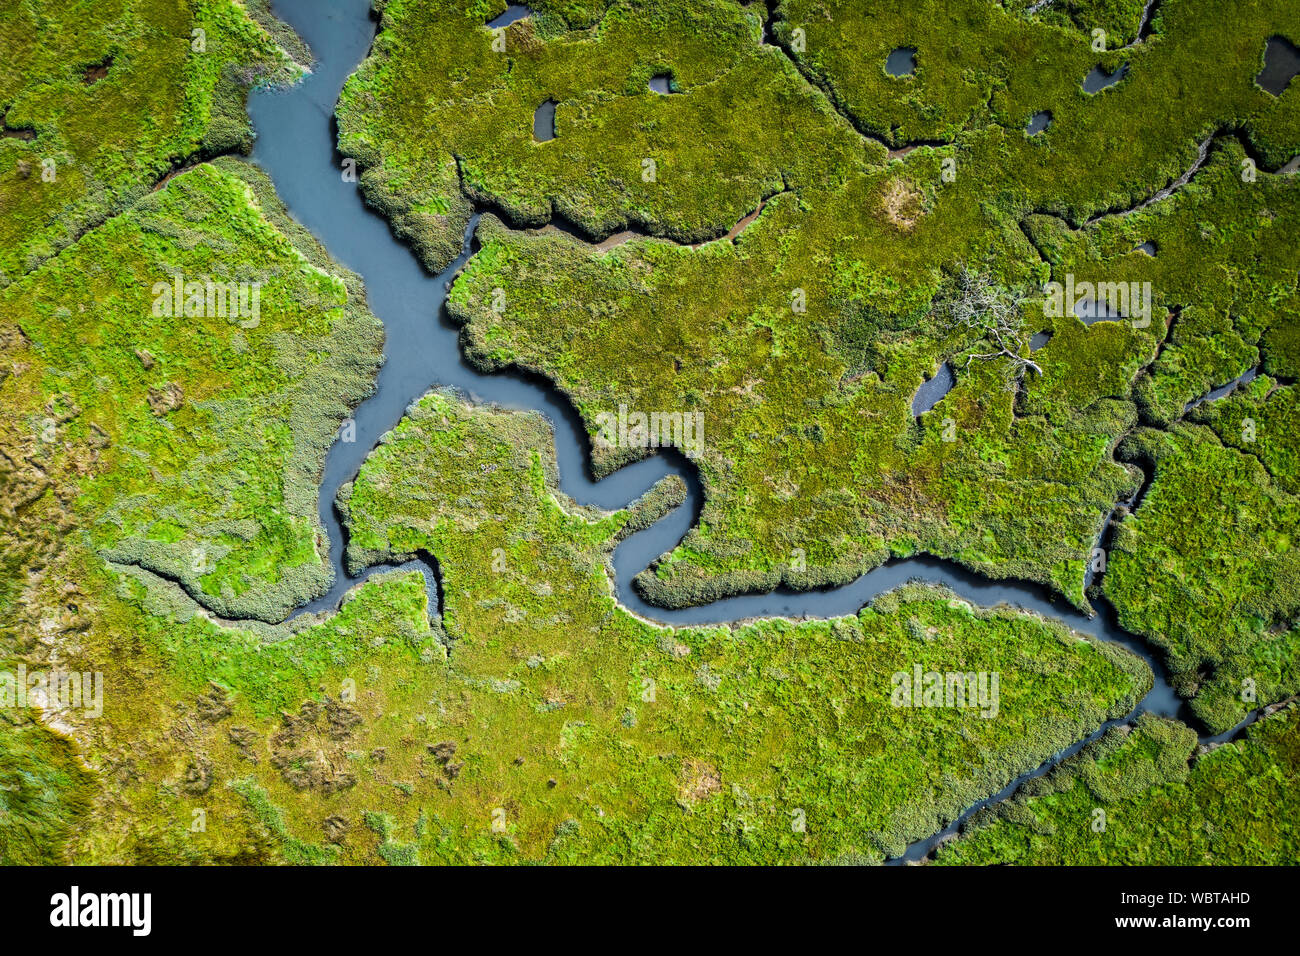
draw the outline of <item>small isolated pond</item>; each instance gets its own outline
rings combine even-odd
[[[535,112],[533,123],[533,136],[535,141],[542,142],[552,140],[556,137],[555,120],[555,114],[557,103],[553,100],[548,100],[539,106]]]
[[[672,77],[668,74],[657,74],[650,79],[649,84],[649,89],[653,92],[665,95],[673,94],[675,92],[672,87]]]
[[[493,29],[503,28],[517,21],[532,16],[532,11],[528,6],[519,4],[510,4],[502,14],[487,23],[488,28]]]
[[[114,58],[110,55],[99,62],[85,68],[82,81],[84,85],[92,85],[104,79],[108,74],[110,69],[113,64]]]
[[[955,376],[949,363],[944,362],[933,377],[923,383],[918,389],[912,401],[912,412],[915,418],[932,409],[955,385]]]
[[[1157,247],[1155,243],[1151,241],[1146,241],[1135,247],[1133,251],[1140,252],[1153,257],[1157,254]]]
[[[1083,82],[1083,89],[1085,93],[1094,94],[1119,82],[1126,74],[1128,70],[1128,64],[1124,63],[1113,73],[1108,73],[1099,65],[1093,68],[1085,78]]]
[[[899,47],[892,51],[887,58],[885,67],[886,73],[891,76],[898,77],[914,74],[916,66],[915,57],[917,50],[911,47]]]
[[[1040,134],[1047,129],[1051,122],[1052,118],[1050,111],[1039,111],[1034,114],[1028,122],[1026,130],[1028,135],[1032,136]]]
[[[1045,330],[1036,333],[1030,338],[1029,347],[1031,352],[1036,351],[1047,345],[1051,339],[1053,334],[1051,331]]]
[[[8,125],[6,114],[0,110],[0,137],[17,139],[25,141],[30,141],[36,139],[36,133],[34,129],[27,127],[12,127]]]
[[[1274,35],[1267,40],[1264,57],[1265,66],[1256,79],[1257,84],[1274,96],[1280,96],[1292,80],[1300,71],[1300,50],[1284,37]]]
[[[1079,301],[1074,308],[1075,315],[1087,325],[1100,321],[1116,321],[1128,318],[1123,313],[1116,309],[1107,301],[1100,301],[1094,298],[1086,298]]]

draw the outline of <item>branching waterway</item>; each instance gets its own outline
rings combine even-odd
[[[335,442],[328,454],[319,491],[320,520],[327,532],[334,579],[331,590],[297,613],[337,608],[344,594],[381,567],[350,577],[344,565],[346,533],[334,503],[339,487],[351,480],[382,435],[397,424],[408,406],[431,389],[448,386],[461,390],[470,400],[543,413],[553,426],[561,491],[578,502],[610,510],[627,507],[666,475],[679,474],[688,486],[687,502],[649,528],[620,542],[612,559],[618,600],[644,618],[672,625],[731,622],[756,617],[830,617],[854,614],[874,597],[914,579],[939,584],[980,606],[1008,604],[1034,611],[1103,640],[1120,643],[1147,661],[1156,677],[1152,690],[1123,722],[1144,711],[1186,720],[1186,708],[1167,680],[1164,668],[1142,641],[1119,628],[1109,606],[1090,618],[1036,585],[1010,581],[992,581],[936,558],[918,557],[890,562],[843,586],[828,590],[742,595],[698,607],[669,610],[649,605],[636,593],[631,580],[661,554],[674,548],[698,518],[702,492],[694,470],[684,456],[660,453],[626,467],[598,482],[590,480],[588,435],[571,404],[547,384],[515,373],[483,375],[466,364],[459,347],[459,331],[445,316],[444,303],[450,283],[471,255],[478,214],[470,221],[459,258],[435,277],[421,266],[410,249],[394,238],[387,223],[364,204],[357,185],[343,177],[332,113],[344,81],[367,54],[375,31],[368,0],[273,0],[273,11],[303,36],[315,57],[311,74],[288,90],[256,90],[248,108],[258,135],[252,159],[268,173],[288,210],[323,243],[330,255],[363,278],[370,308],[386,327],[385,358],[374,393],[355,410],[355,440]],[[1011,794],[1027,777],[1039,775],[1088,742],[1084,740],[965,813],[941,833],[914,844],[899,861],[921,858],[977,809]],[[430,562],[416,561],[429,584],[432,611],[436,606],[436,570]]]

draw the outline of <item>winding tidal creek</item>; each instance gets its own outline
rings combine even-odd
[[[1011,795],[1027,778],[1040,775],[1115,725],[1144,712],[1189,720],[1186,708],[1169,683],[1164,667],[1141,640],[1120,628],[1109,605],[1090,618],[1036,585],[987,579],[945,561],[924,556],[891,561],[840,587],[825,590],[741,595],[702,606],[670,610],[647,604],[632,587],[632,579],[658,556],[676,546],[697,519],[703,494],[693,468],[683,455],[660,453],[628,466],[598,482],[590,480],[588,435],[571,404],[553,388],[518,374],[479,374],[463,360],[458,329],[445,317],[444,305],[450,283],[472,254],[478,214],[470,221],[459,257],[439,275],[429,275],[406,246],[394,238],[386,221],[365,206],[356,183],[343,180],[333,113],[342,85],[368,52],[376,31],[367,0],[273,0],[274,13],[302,35],[315,57],[311,73],[290,89],[260,89],[250,96],[249,111],[258,134],[252,159],[268,173],[289,212],[322,242],[332,257],[362,277],[370,308],[385,327],[385,359],[374,393],[354,411],[355,441],[337,440],[328,453],[319,492],[320,522],[328,534],[334,577],[331,590],[296,613],[336,609],[345,593],[382,567],[349,576],[344,564],[346,533],[334,502],[340,486],[351,480],[381,437],[398,423],[407,407],[431,389],[452,386],[473,401],[542,413],[553,426],[561,491],[580,503],[611,510],[627,507],[666,475],[679,474],[687,484],[687,501],[657,523],[619,543],[612,559],[619,602],[640,616],[669,625],[723,623],[764,616],[827,618],[855,614],[876,596],[914,579],[941,585],[976,605],[1013,605],[1059,621],[1076,630],[1125,646],[1150,664],[1155,684],[1131,715],[1112,722],[961,815],[942,832],[914,844],[893,863],[921,859],[977,810]],[[418,560],[409,564],[426,575],[433,614],[437,599],[435,569]],[[1209,740],[1227,739],[1237,729]]]

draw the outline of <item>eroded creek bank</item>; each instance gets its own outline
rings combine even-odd
[[[612,558],[618,599],[633,612],[670,626],[730,622],[757,617],[831,617],[855,614],[870,600],[913,579],[938,584],[979,606],[1006,604],[1033,611],[1104,640],[1119,643],[1147,661],[1155,676],[1155,685],[1125,722],[1142,711],[1187,720],[1186,706],[1168,682],[1163,666],[1141,640],[1120,629],[1109,606],[1091,619],[1034,584],[986,579],[945,561],[923,556],[889,562],[840,587],[818,591],[742,595],[698,607],[670,610],[648,605],[633,588],[631,579],[661,554],[674,548],[697,519],[702,496],[694,470],[683,456],[656,454],[596,482],[590,479],[588,435],[570,403],[546,384],[518,374],[480,374],[466,363],[459,347],[459,330],[445,317],[444,306],[449,284],[471,255],[478,216],[472,218],[459,256],[443,273],[431,276],[362,199],[356,184],[342,177],[333,113],[343,83],[368,52],[376,30],[368,0],[341,0],[324,6],[313,0],[273,0],[274,13],[303,36],[315,58],[310,75],[288,90],[259,90],[250,97],[249,111],[258,134],[252,159],[268,173],[288,210],[325,245],[331,256],[363,278],[370,308],[386,327],[385,358],[375,393],[355,410],[355,440],[339,440],[329,449],[319,492],[320,520],[328,535],[335,582],[328,592],[296,613],[335,609],[346,592],[383,567],[350,576],[344,564],[346,533],[334,504],[340,486],[352,479],[383,434],[396,425],[408,406],[433,388],[451,386],[474,401],[543,413],[553,426],[561,491],[581,503],[611,510],[627,507],[667,474],[681,475],[689,489],[686,503],[650,527],[621,541]],[[912,845],[899,861],[919,859],[977,809],[1010,795],[1026,778],[1043,773],[1088,742],[1084,740],[964,813],[942,832]],[[437,575],[431,561],[410,562],[426,576],[433,609],[437,604]]]

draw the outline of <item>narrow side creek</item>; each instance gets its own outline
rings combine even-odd
[[[670,625],[722,623],[767,616],[823,618],[854,614],[876,596],[914,579],[943,585],[981,607],[1006,604],[1038,612],[1098,638],[1122,644],[1148,662],[1156,678],[1152,690],[1121,723],[1144,711],[1187,720],[1186,707],[1168,682],[1163,666],[1141,640],[1120,629],[1109,606],[1090,618],[1034,584],[986,579],[949,562],[923,556],[889,562],[836,589],[797,592],[783,590],[734,597],[704,606],[670,610],[648,605],[633,588],[631,579],[657,557],[676,546],[697,519],[703,495],[694,470],[682,455],[661,453],[624,468],[597,483],[590,479],[588,437],[573,407],[547,384],[519,374],[481,374],[464,362],[458,341],[459,330],[445,317],[444,304],[450,282],[472,254],[477,215],[470,221],[459,257],[439,275],[430,275],[391,233],[387,223],[365,205],[356,184],[343,181],[332,114],[343,83],[368,52],[375,30],[368,0],[343,0],[323,6],[315,0],[273,0],[273,11],[304,38],[316,58],[311,74],[289,90],[259,90],[250,97],[249,111],[258,134],[252,159],[268,173],[288,210],[323,243],[333,257],[363,278],[370,308],[386,326],[385,359],[374,394],[355,410],[355,441],[338,441],[329,449],[319,492],[320,520],[328,535],[335,582],[327,593],[296,613],[336,609],[346,592],[383,567],[350,576],[343,562],[347,533],[333,504],[340,486],[355,477],[364,459],[410,404],[431,389],[446,385],[462,390],[471,400],[542,413],[553,424],[561,490],[578,502],[610,510],[626,507],[668,474],[681,475],[688,487],[688,501],[651,527],[622,541],[613,559],[617,597],[631,612]],[[939,839],[955,831],[974,810],[1011,794],[1027,777],[1042,774],[1088,741],[1082,741],[965,813],[943,831],[913,845],[896,863],[924,857]],[[410,562],[426,575],[433,610],[437,603],[437,576],[431,561]],[[936,374],[934,391],[948,384]]]

